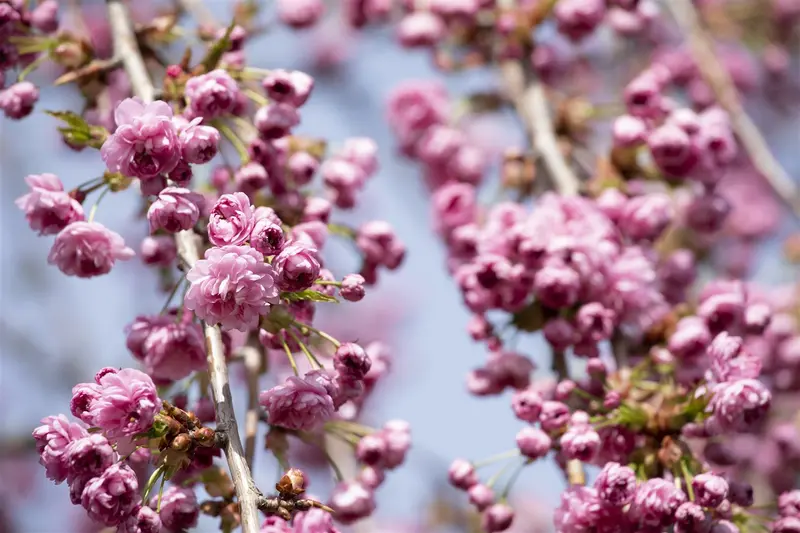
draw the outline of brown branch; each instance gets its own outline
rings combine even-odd
[[[718,57],[711,39],[704,29],[700,17],[691,0],[670,0],[665,3],[685,36],[694,60],[700,73],[713,92],[719,105],[729,113],[734,131],[755,167],[776,193],[789,207],[796,216],[800,216],[800,191],[795,183],[773,155],[768,145],[758,128],[744,110],[733,81]]]
[[[508,61],[500,66],[501,72],[507,94],[512,101],[520,117],[523,121],[537,155],[543,160],[554,187],[561,195],[577,195],[580,188],[580,181],[571,168],[560,148],[555,132],[545,89],[542,83],[518,61]]]
[[[258,399],[259,389],[259,377],[262,373],[264,357],[262,352],[256,346],[246,345],[239,350],[243,358],[246,375],[248,394],[248,401],[247,412],[245,418],[245,457],[248,464],[252,469],[255,452],[257,433],[260,415]]]
[[[219,327],[203,323],[208,362],[208,369],[217,420],[217,428],[226,434],[224,450],[240,505],[242,529],[243,533],[258,533],[260,524],[257,501],[261,494],[255,485],[244,455],[232,402],[225,352]],[[122,58],[124,67],[130,79],[134,94],[146,102],[153,101],[155,89],[150,78],[136,40],[128,10],[119,0],[107,0],[108,15],[114,39],[115,55]],[[200,257],[196,235],[191,231],[183,231],[175,235],[176,244],[181,261],[190,269]]]

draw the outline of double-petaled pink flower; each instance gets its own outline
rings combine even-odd
[[[94,384],[84,383],[76,385],[73,389],[73,413],[88,424],[102,429],[109,438],[129,437],[148,430],[152,426],[155,416],[161,410],[161,403],[152,379],[146,374],[136,369],[127,368],[118,371],[114,369],[106,369],[96,375]]]
[[[262,392],[259,397],[259,402],[267,411],[270,425],[280,426],[288,429],[306,431],[312,431],[318,428],[333,416],[334,410],[333,400],[324,387],[312,378],[304,379],[294,376],[290,376],[285,383]]]
[[[107,274],[118,260],[129,260],[135,255],[134,251],[125,245],[123,238],[118,234],[95,222],[76,221],[65,227],[57,236],[48,257],[48,263],[55,265],[66,275],[87,278]]]
[[[200,216],[200,211],[205,199],[201,194],[179,187],[167,187],[158,194],[158,198],[151,205],[147,213],[151,234],[160,229],[174,233],[192,228],[197,222]]]
[[[16,199],[15,204],[24,212],[31,229],[38,231],[40,235],[56,234],[72,222],[84,220],[84,212],[81,204],[64,191],[63,185],[57,176],[53,174],[45,173],[40,175],[29,175],[24,179],[32,191]]]
[[[139,98],[130,98],[120,102],[115,111],[116,131],[108,138],[101,148],[101,155],[109,170],[129,176],[147,180],[172,171],[178,164],[181,158],[181,145],[178,135],[178,129],[173,120],[173,111],[167,103],[160,101],[144,104]]]
[[[279,294],[272,266],[265,262],[261,253],[247,246],[228,245],[220,248],[212,248],[206,251],[204,259],[196,262],[192,269],[187,273],[187,278],[191,285],[185,296],[185,306],[194,312],[201,319],[213,324],[219,324],[226,330],[246,331],[257,326],[260,315],[265,314],[272,303],[277,303]]]
[[[208,229],[209,240],[216,246],[235,245],[241,244],[249,239],[255,223],[255,217],[254,210],[247,195],[240,192],[222,195],[213,207],[209,216]]]

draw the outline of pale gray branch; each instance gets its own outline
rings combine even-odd
[[[580,181],[563,155],[556,136],[545,89],[541,81],[525,69],[519,61],[509,61],[501,65],[501,72],[507,95],[511,99],[527,130],[536,153],[543,161],[555,189],[563,195],[577,195],[580,188]]]
[[[704,29],[700,17],[691,0],[669,0],[664,3],[670,11],[684,34],[695,62],[700,73],[713,92],[719,105],[729,113],[733,129],[758,172],[762,175],[776,193],[790,208],[796,216],[800,216],[800,192],[797,185],[783,168],[774,156],[758,128],[744,110],[733,81],[717,55],[712,40]]]
[[[225,352],[219,327],[203,323],[208,362],[208,368],[216,414],[218,430],[225,431],[225,453],[240,506],[242,529],[243,533],[258,533],[260,527],[257,500],[260,494],[254,482],[244,454],[232,401]],[[132,28],[130,15],[125,5],[119,0],[107,0],[109,20],[114,38],[115,54],[122,58],[124,66],[130,78],[134,94],[146,102],[150,102],[154,99],[155,89],[149,76]],[[175,235],[179,256],[187,268],[191,268],[200,257],[196,235],[191,231],[183,231]]]

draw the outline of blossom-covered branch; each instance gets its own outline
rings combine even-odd
[[[253,480],[241,441],[231,394],[226,357],[219,326],[203,322],[203,328],[208,359],[208,368],[217,421],[217,430],[223,435],[225,452],[239,503],[243,533],[256,533],[259,527],[258,514],[258,500],[260,493]],[[130,14],[120,0],[107,0],[108,12],[117,55],[121,57],[135,94],[146,103],[153,101],[155,89],[151,81],[132,30]],[[197,238],[192,229],[176,232],[175,237],[179,257],[187,270],[192,268],[201,256],[197,246]]]

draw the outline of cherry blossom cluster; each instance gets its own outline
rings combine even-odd
[[[356,421],[367,397],[387,368],[386,347],[378,341],[364,347],[354,342],[342,342],[313,325],[317,303],[360,302],[383,270],[394,270],[402,264],[406,248],[386,221],[370,221],[354,229],[331,220],[334,209],[353,210],[370,178],[378,171],[376,143],[365,137],[349,138],[326,158],[327,141],[293,134],[301,119],[300,110],[311,95],[315,79],[302,72],[249,68],[242,49],[249,34],[244,21],[208,35],[200,27],[200,37],[210,42],[203,60],[192,66],[187,58],[164,69],[162,86],[153,102],[117,63],[92,63],[70,76],[104,82],[113,106],[105,111],[89,103],[83,116],[68,112],[50,113],[66,124],[60,130],[67,145],[76,150],[97,149],[106,169],[102,176],[68,190],[53,173],[27,176],[30,191],[16,201],[34,232],[56,236],[48,260],[66,275],[87,278],[109,274],[117,262],[131,260],[136,254],[120,235],[94,220],[104,197],[138,187],[149,233],[138,249],[143,263],[157,269],[168,299],[161,313],[137,316],[125,329],[127,348],[144,370],[103,368],[92,382],[75,386],[70,410],[81,422],[71,422],[63,416],[46,418],[33,434],[48,477],[57,483],[68,482],[73,503],[83,505],[90,519],[125,533],[184,531],[196,526],[201,513],[218,519],[225,532],[241,524],[241,499],[251,497],[268,517],[261,530],[336,531],[333,519],[348,523],[367,517],[375,510],[374,492],[388,471],[400,467],[411,444],[409,424],[395,420],[376,431]],[[265,498],[250,482],[239,483],[213,463],[232,435],[203,425],[217,421],[220,398],[209,396],[207,373],[209,365],[242,363],[246,350],[256,350],[261,369],[277,364],[278,383],[250,399],[260,407],[261,429],[268,427],[267,448],[289,472],[277,486],[278,496]],[[337,473],[336,459],[324,451],[326,435],[346,441],[363,468],[340,479],[327,507],[314,498],[302,498],[304,473],[290,469],[285,447],[279,450],[276,441],[318,442]],[[327,268],[322,249],[332,236],[352,241],[361,258],[361,271],[337,277]],[[215,328],[221,329],[224,354],[208,344],[206,336]],[[208,164],[209,183],[198,184],[198,170]],[[83,206],[90,194],[100,192],[87,216]],[[309,193],[318,175],[323,195]],[[211,499],[199,503],[196,490],[202,487]],[[199,247],[200,258],[186,250],[187,242]],[[255,381],[265,371],[248,369]],[[194,411],[186,411],[191,390]],[[238,156],[237,164],[226,154],[229,150]]]
[[[535,83],[545,83],[556,114],[549,125],[560,144],[547,154],[537,153],[542,116],[531,132],[535,152],[508,148],[500,164],[500,201],[484,202],[491,160],[461,125],[466,117],[514,105],[525,122],[541,111],[508,85],[505,91],[476,93],[455,101],[438,81],[405,81],[388,97],[388,117],[402,153],[420,163],[424,180],[431,190],[433,225],[447,247],[447,266],[472,315],[467,332],[489,350],[487,362],[467,376],[468,391],[481,397],[513,390],[512,412],[528,425],[517,434],[515,449],[485,461],[456,460],[449,469],[450,484],[467,492],[486,532],[512,528],[515,511],[508,503],[508,494],[525,465],[548,456],[556,459],[570,484],[554,517],[556,531],[744,531],[768,521],[771,531],[793,531],[796,515],[782,506],[779,518],[761,516],[748,481],[746,446],[757,446],[755,436],[767,430],[771,444],[781,448],[767,461],[773,475],[794,456],[795,427],[769,421],[778,380],[784,389],[794,383],[795,367],[783,354],[792,353],[797,318],[776,313],[778,307],[794,308],[733,277],[698,284],[698,270],[707,266],[703,252],[735,239],[750,250],[753,237],[766,235],[776,226],[769,217],[745,220],[758,196],[734,182],[750,164],[739,151],[732,122],[688,47],[676,46],[655,2],[588,0],[550,2],[438,1],[423,2],[347,2],[342,10],[352,28],[394,20],[398,42],[404,47],[430,49],[436,66],[447,72],[496,62],[504,78],[511,63]],[[601,146],[598,159],[587,164],[582,153],[594,126],[606,122],[602,105],[555,84],[568,80],[585,58],[574,51],[606,22],[621,36],[647,48],[651,65],[619,87],[622,99],[609,107],[625,112],[608,123],[610,149]],[[540,332],[551,347],[555,382],[534,382],[531,376],[537,365],[530,357],[509,347],[518,334]],[[547,158],[560,158],[582,184],[579,197],[542,191],[542,168],[554,172]],[[720,58],[739,91],[756,92],[756,74],[738,51],[720,47]],[[281,20],[294,27],[312,26],[324,16],[322,2],[280,3]],[[786,2],[776,2],[770,19],[776,28],[767,75],[776,76],[785,26],[798,16]],[[794,487],[796,469],[771,482],[777,495]],[[509,459],[514,460],[483,482],[475,470]],[[537,34],[547,24],[573,44],[574,48]],[[725,267],[736,277],[746,270],[744,260],[733,259]],[[587,464],[602,469],[593,484],[586,481]],[[500,491],[497,485],[512,465],[516,468]],[[585,377],[570,379],[576,365],[585,369]],[[774,210],[762,201],[755,213]]]
[[[48,0],[35,5],[32,9],[25,1],[0,2],[0,107],[6,117],[16,120],[23,118],[30,114],[39,98],[39,90],[33,83],[25,80],[25,74],[29,73],[40,60],[40,52],[49,47],[57,49],[59,43],[55,40],[51,41],[48,36],[57,31],[59,26],[58,13],[58,1]],[[9,71],[19,68],[20,74],[16,83],[11,83]]]

